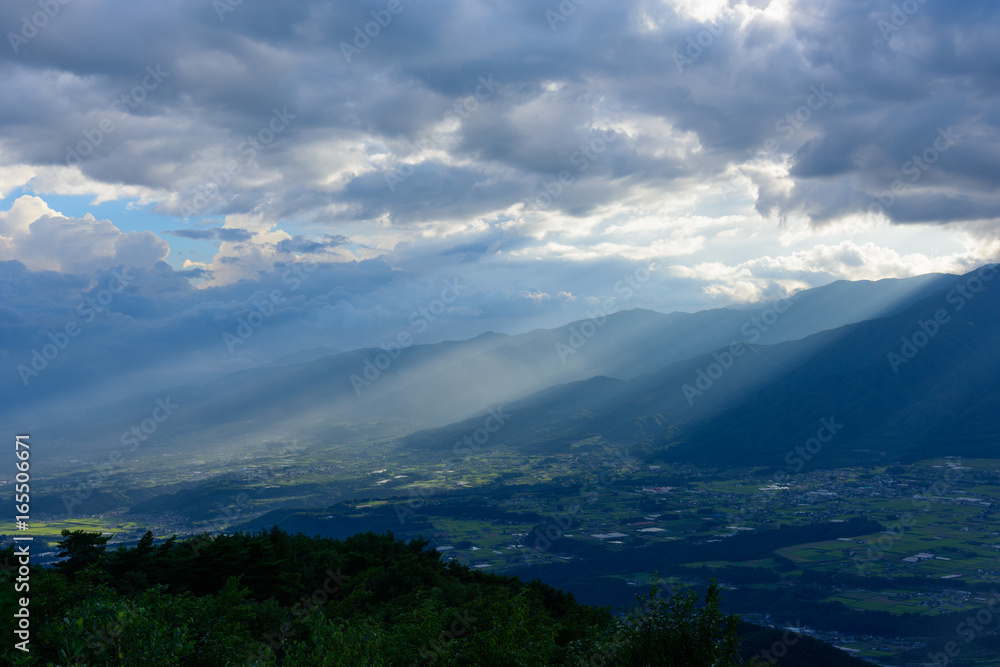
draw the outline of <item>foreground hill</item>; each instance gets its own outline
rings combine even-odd
[[[650,594],[644,603],[618,620],[606,610],[578,604],[573,597],[540,583],[484,573],[443,561],[421,541],[401,542],[390,535],[360,534],[341,541],[293,535],[274,529],[258,533],[171,540],[155,545],[149,532],[136,547],[106,553],[106,539],[95,533],[65,531],[61,550],[68,558],[53,570],[33,569],[30,657],[6,645],[4,651],[8,664],[185,665],[473,665],[712,665],[718,667],[745,664],[738,654],[758,655],[783,641],[789,650],[782,665],[864,665],[821,642],[751,626],[740,628],[753,641],[740,648],[736,617],[723,617],[718,609],[719,588],[710,585],[703,610],[696,608],[694,593]],[[4,586],[0,598],[5,615],[15,608],[12,587]]]

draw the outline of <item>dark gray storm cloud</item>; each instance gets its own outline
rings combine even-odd
[[[67,3],[31,38],[2,50],[4,95],[0,101],[0,128],[6,161],[58,165],[110,116],[115,126],[79,165],[85,175],[98,181],[148,187],[183,198],[229,161],[246,162],[219,194],[232,211],[268,210],[301,217],[325,206],[347,205],[341,219],[367,220],[387,215],[394,221],[463,218],[506,207],[537,194],[537,182],[563,170],[602,120],[630,127],[633,136],[611,147],[587,174],[604,197],[616,197],[616,189],[714,177],[764,151],[762,160],[787,163],[793,188],[777,192],[761,181],[760,210],[803,211],[819,223],[864,209],[897,180],[908,186],[884,212],[892,221],[914,222],[913,209],[950,211],[931,223],[981,219],[998,201],[997,109],[1000,19],[994,2],[964,3],[798,0],[781,20],[750,12],[768,2],[732,6],[718,20],[700,23],[663,2],[584,3],[565,16],[558,3],[403,2],[399,14],[385,14],[386,2],[243,2],[224,12],[207,2],[184,0],[166,5],[107,0],[95,3]],[[658,119],[695,137],[701,148],[694,154],[641,151],[652,121]],[[368,155],[353,170],[335,155],[319,155],[324,164],[303,164],[310,143],[339,140],[368,145]],[[959,142],[917,174],[906,172],[909,161],[930,151],[940,128],[951,128]],[[287,109],[296,116],[271,142],[252,151],[244,142],[265,130],[274,109]],[[16,36],[38,4],[12,1],[0,8],[0,24]],[[559,210],[587,209],[583,187],[554,203]],[[407,163],[414,173],[392,193],[385,179]],[[300,181],[259,183],[265,174],[300,173]],[[435,145],[433,132],[450,119],[459,124]],[[329,188],[322,176],[339,173],[340,187]],[[162,204],[175,211],[180,200]]]
[[[326,235],[322,240],[314,240],[299,236],[281,241],[276,245],[277,251],[284,254],[297,253],[301,253],[309,255],[323,252],[327,249],[342,246],[348,241],[347,237]]]
[[[231,228],[212,228],[210,229],[184,229],[172,230],[168,232],[171,235],[181,238],[201,240],[216,239],[227,242],[237,242],[249,240],[254,235],[245,229]]]

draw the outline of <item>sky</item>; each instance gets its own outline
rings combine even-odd
[[[340,350],[374,346],[408,331],[419,342],[467,338],[489,330],[515,333],[582,319],[613,297],[620,307],[686,311],[772,299],[829,282],[963,272],[1000,259],[997,221],[1000,201],[1000,7],[989,1],[769,0],[385,0],[348,2],[235,0],[9,0],[0,11],[0,323],[0,368],[8,385],[29,396],[78,391],[106,397],[153,384],[193,381],[320,345]]]

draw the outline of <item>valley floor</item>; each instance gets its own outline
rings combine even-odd
[[[947,648],[957,652],[949,664],[999,665],[1000,643],[992,632],[1000,599],[1000,460],[939,459],[878,467],[796,471],[702,469],[636,458],[628,452],[591,443],[578,454],[532,457],[496,450],[431,463],[424,457],[385,457],[374,447],[365,463],[311,465],[312,454],[251,462],[224,484],[190,483],[141,503],[141,512],[116,508],[91,515],[51,515],[33,527],[37,539],[55,541],[62,527],[115,532],[115,541],[134,542],[148,527],[158,536],[278,526],[287,531],[341,537],[368,530],[391,531],[401,538],[424,536],[444,556],[479,570],[537,578],[575,594],[581,602],[625,608],[658,577],[669,585],[703,587],[712,576],[725,585],[726,610],[740,613],[750,621],[817,637],[863,658],[886,665],[930,663]]]

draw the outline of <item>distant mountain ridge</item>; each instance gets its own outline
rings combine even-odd
[[[808,462],[832,466],[865,460],[883,461],[947,455],[992,456],[1000,444],[1000,273],[993,267],[951,280],[946,287],[890,315],[814,334],[804,339],[769,345],[738,344],[680,361],[627,382],[598,377],[549,389],[505,408],[511,415],[504,429],[491,438],[491,445],[508,446],[534,452],[565,451],[580,441],[598,436],[616,444],[642,443],[650,458],[714,465],[768,465],[797,472]],[[441,429],[415,434],[403,440],[406,447],[446,449],[457,435],[476,426],[476,418]],[[839,424],[823,452],[803,450],[823,421]],[[996,275],[993,283],[982,278]]]
[[[914,278],[873,282],[842,282],[798,293],[789,299],[742,309],[723,308],[697,312],[664,314],[640,309],[618,311],[614,304],[563,327],[514,335],[487,333],[470,340],[423,345],[363,349],[310,358],[323,350],[304,351],[301,357],[284,358],[266,366],[236,373],[202,387],[176,387],[86,412],[86,419],[73,420],[44,434],[56,453],[61,445],[114,447],[124,429],[146,417],[154,400],[167,396],[184,408],[159,427],[153,447],[190,447],[209,452],[223,442],[257,442],[292,437],[333,441],[405,436],[421,429],[443,427],[485,412],[490,406],[514,403],[534,394],[571,382],[601,382],[595,376],[630,382],[654,370],[685,362],[739,340],[749,345],[787,341],[872,316],[890,314],[942,289],[956,277],[933,274]],[[646,428],[631,429],[646,438]]]

